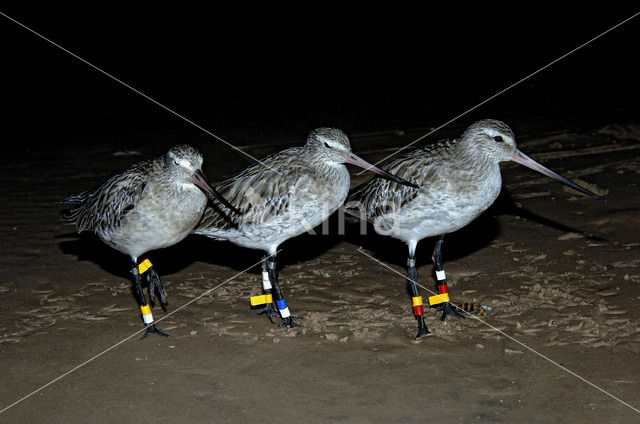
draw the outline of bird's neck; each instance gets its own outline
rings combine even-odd
[[[460,163],[465,171],[472,173],[476,173],[479,175],[484,175],[495,172],[497,169],[499,172],[499,164],[494,160],[486,155],[479,149],[470,148],[462,143],[455,143],[455,155],[458,159],[456,161]]]

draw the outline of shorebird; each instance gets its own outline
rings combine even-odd
[[[406,152],[389,163],[384,169],[400,177],[408,179],[419,185],[418,189],[375,178],[353,190],[344,209],[353,215],[372,222],[377,233],[404,241],[408,246],[407,272],[412,296],[413,310],[419,326],[417,338],[429,333],[424,321],[422,300],[417,287],[418,274],[415,265],[415,253],[418,242],[427,237],[439,236],[434,248],[432,258],[436,275],[438,294],[429,298],[430,306],[439,305],[443,320],[450,314],[461,318],[464,312],[450,303],[442,259],[443,236],[462,228],[471,222],[489,207],[499,195],[501,188],[500,162],[513,161],[530,168],[585,194],[600,200],[604,199],[541,165],[520,151],[517,147],[512,130],[504,122],[488,119],[475,122],[469,126],[459,138],[454,140],[443,140],[432,145]]]
[[[178,145],[170,148],[165,155],[133,165],[125,171],[114,175],[95,191],[81,193],[67,198],[62,203],[69,208],[62,211],[61,218],[69,223],[75,224],[77,232],[92,231],[106,244],[130,257],[136,293],[147,330],[143,338],[152,333],[167,335],[155,325],[149,304],[146,300],[141,283],[146,278],[151,303],[155,301],[156,289],[162,305],[166,310],[167,301],[161,280],[148,258],[138,264],[138,258],[146,252],[174,245],[188,236],[201,219],[209,197],[215,197],[231,211],[236,211],[228,202],[209,186],[201,169],[203,161],[202,155],[194,148],[188,145]]]
[[[262,250],[266,253],[262,261],[262,278],[264,295],[251,297],[252,306],[266,305],[260,313],[265,313],[269,320],[279,315],[282,320],[280,326],[296,327],[279,285],[276,267],[276,254],[281,243],[312,229],[320,224],[342,205],[347,196],[350,186],[350,175],[344,163],[356,165],[403,185],[416,186],[368,163],[351,152],[349,139],[341,130],[333,128],[318,128],[309,133],[305,146],[287,149],[264,159],[216,186],[216,190],[240,211],[243,215],[231,215],[226,207],[217,205],[207,207],[203,219],[193,233],[220,240],[226,240],[243,247]]]

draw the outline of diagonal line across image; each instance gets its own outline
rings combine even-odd
[[[376,166],[412,146],[450,124],[480,107],[526,81],[546,69],[592,43],[605,35],[640,15],[640,11],[627,18],[587,41],[524,77],[470,108],[418,138],[394,151],[394,152],[372,164]],[[367,169],[366,169],[356,175],[362,175]]]
[[[97,359],[141,333],[145,329],[140,329],[102,351],[52,380],[26,395],[10,404],[0,409],[0,415],[18,404],[57,382]],[[171,316],[181,310],[187,307],[198,300],[237,278],[261,263],[262,259],[260,261],[253,264],[214,287],[203,292],[203,293],[156,320],[156,322],[160,322]]]
[[[22,23],[0,11],[0,15],[4,17],[59,49],[99,72],[118,83],[155,104],[170,113],[181,119],[233,149],[279,174],[279,172],[248,153],[237,147],[220,137],[203,127],[144,93],[128,84],[97,66],[65,48]]]
[[[565,372],[575,377],[592,387],[596,389],[627,407],[640,414],[640,409],[633,406],[604,389],[591,382],[585,378],[574,372],[545,355],[541,353],[520,341],[475,315],[467,315],[469,316],[495,331],[511,341],[526,349],[532,353],[561,369]],[[362,248],[358,248],[356,251],[382,266],[386,268],[392,272],[401,276],[405,279],[417,285],[433,295],[438,295],[434,291],[408,278],[408,277],[380,261],[362,250]],[[452,304],[452,306],[462,311],[462,310],[458,305]]]

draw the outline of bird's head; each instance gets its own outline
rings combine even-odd
[[[461,144],[472,151],[481,153],[488,159],[497,163],[504,161],[512,161],[527,167],[542,174],[575,190],[599,200],[604,201],[604,198],[569,180],[537,162],[519,150],[516,145],[514,135],[512,131],[507,125],[500,121],[488,119],[476,122],[466,129],[462,136]]]
[[[186,145],[177,145],[170,148],[166,155],[166,165],[169,169],[172,176],[178,180],[180,184],[195,185],[205,193],[209,199],[215,199],[235,213],[241,213],[215,190],[209,184],[204,174],[201,169],[203,162],[203,158],[200,152],[192,146]]]
[[[343,164],[347,162],[347,158],[351,150],[349,140],[346,134],[340,130],[335,128],[318,128],[311,131],[307,139],[306,146],[313,150],[314,154],[322,160],[327,165],[335,166]]]
[[[474,123],[466,129],[461,138],[461,143],[470,150],[485,157],[492,162],[498,163],[511,160],[518,149],[515,141],[515,137],[511,129],[504,123],[500,121],[491,119],[485,119]]]
[[[199,151],[190,145],[176,145],[169,149],[165,157],[165,165],[170,170],[171,174],[184,180],[185,182],[190,181],[192,176],[201,169],[203,162],[203,158]]]
[[[341,130],[333,128],[319,128],[311,131],[307,140],[306,146],[312,149],[315,153],[326,165],[333,166],[337,166],[348,163],[370,171],[387,179],[410,187],[419,188],[414,184],[396,176],[369,163],[352,152],[350,146],[349,139]]]

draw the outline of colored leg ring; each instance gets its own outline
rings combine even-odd
[[[268,304],[272,303],[272,295],[270,294],[264,294],[266,295],[262,295],[254,296],[250,297],[251,306],[255,306],[264,304]]]
[[[263,289],[266,290],[270,290],[272,287],[271,283],[269,279],[269,274],[267,271],[263,271],[262,274],[262,279]]]
[[[142,274],[152,267],[152,263],[148,260],[150,259],[146,259],[138,265],[138,268],[139,274]]]
[[[153,315],[152,315],[150,306],[148,304],[146,305],[140,306],[140,308],[142,315],[144,323],[148,325],[154,322]]]

